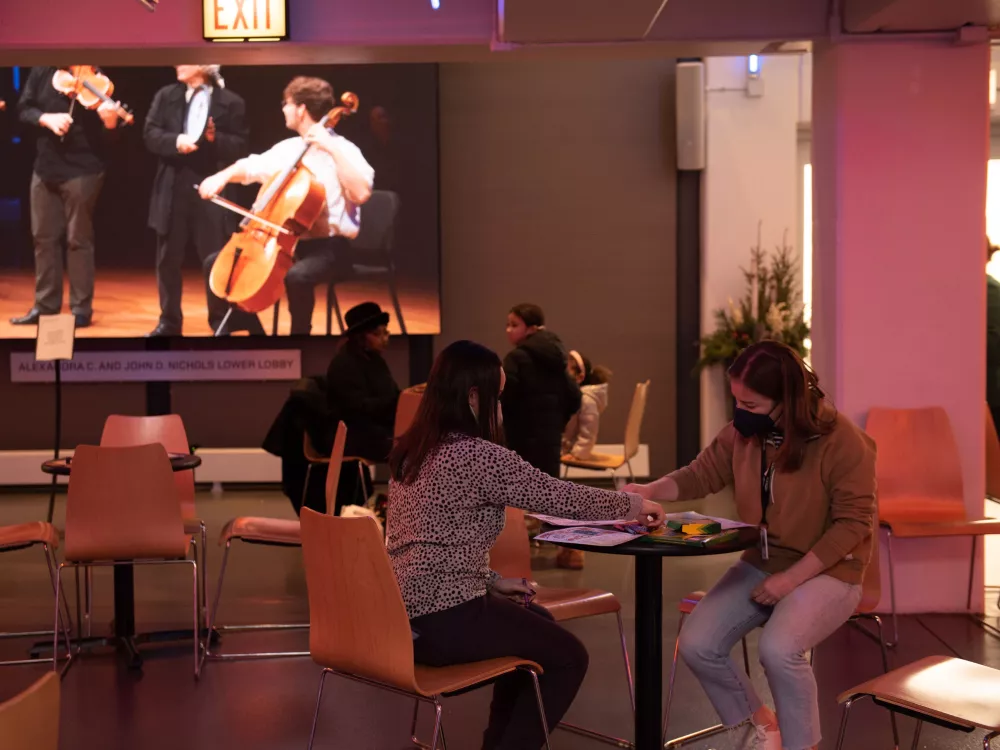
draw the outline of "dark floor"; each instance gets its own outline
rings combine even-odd
[[[208,663],[200,683],[193,680],[191,651],[183,646],[151,646],[144,649],[145,669],[137,675],[122,668],[111,654],[94,654],[77,661],[64,680],[61,719],[61,750],[300,750],[306,746],[320,669],[308,659]],[[238,545],[231,556],[219,620],[226,623],[303,622],[308,616],[299,550]],[[405,699],[342,681],[328,681],[316,748],[399,750],[407,749],[411,703]],[[591,649],[591,671],[567,719],[611,733],[631,737],[629,706],[613,617],[603,617],[568,625]],[[825,735],[823,750],[833,749],[840,713],[835,698],[842,691],[880,672],[878,646],[856,630],[845,626],[818,649],[816,663]],[[889,658],[898,666],[930,654],[951,654],[1000,668],[1000,643],[959,616],[903,617],[901,644]],[[39,551],[27,550],[3,555],[0,561],[0,630],[38,629],[52,622],[51,594]],[[189,581],[180,570],[155,568],[137,571],[137,630],[190,624]],[[537,553],[538,579],[545,584],[600,587],[614,591],[623,601],[627,629],[632,629],[632,571],[629,559],[588,553],[585,571],[577,573],[554,569],[551,550]],[[238,515],[292,516],[291,506],[278,493],[257,491],[199,495],[199,510],[214,540],[226,519]],[[490,696],[487,689],[446,701],[445,722],[450,748],[477,748]],[[663,598],[673,603],[690,590],[709,587],[732,561],[726,557],[667,560]],[[671,735],[677,736],[716,721],[702,690],[682,665],[678,676]],[[858,705],[846,747],[854,750],[892,748],[888,719],[879,708]],[[223,650],[308,648],[306,633],[227,634]],[[1,495],[0,523],[14,523],[43,517],[47,495]],[[926,726],[920,748],[981,748],[981,733],[961,735]],[[0,701],[12,696],[45,672],[42,666],[0,668]],[[96,572],[95,630],[107,630],[111,617],[110,572]],[[556,732],[554,749],[608,747],[574,735]],[[677,610],[669,605],[664,618],[664,653],[671,653],[677,625]],[[741,740],[722,736],[686,747],[728,750]],[[23,642],[0,643],[0,658],[21,658]],[[214,591],[221,553],[210,543],[210,591]],[[914,722],[901,718],[903,747],[909,747]],[[727,513],[727,500],[707,504],[708,512]],[[767,691],[759,666],[754,667],[755,681]],[[55,522],[61,525],[61,505]]]

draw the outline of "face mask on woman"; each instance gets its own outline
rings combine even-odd
[[[775,430],[776,426],[774,421],[769,414],[752,412],[738,407],[734,409],[734,426],[743,437],[748,438],[756,436],[765,435]]]

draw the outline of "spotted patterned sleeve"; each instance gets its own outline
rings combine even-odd
[[[595,488],[556,479],[529,464],[512,451],[484,440],[476,440],[477,465],[484,467],[479,488],[483,500],[494,505],[515,507],[530,511],[566,518],[584,520],[634,519],[641,511],[642,499],[638,495]]]

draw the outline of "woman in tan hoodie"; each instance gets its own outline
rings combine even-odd
[[[680,638],[680,653],[702,685],[725,725],[733,727],[750,720],[756,732],[750,747],[762,750],[815,750],[821,738],[816,682],[805,654],[847,621],[860,602],[862,578],[873,550],[876,486],[874,441],[824,399],[816,378],[793,349],[769,340],[746,348],[728,370],[735,402],[734,419],[691,464],[649,484],[625,486],[624,490],[661,501],[692,500],[732,487],[740,520],[761,526],[761,543],[743,556],[708,593],[685,623]],[[737,642],[755,627],[763,627],[758,649],[778,715],[759,698],[750,680],[728,655]]]

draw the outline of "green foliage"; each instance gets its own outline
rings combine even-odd
[[[782,243],[769,258],[759,241],[751,250],[751,270],[742,269],[747,283],[746,293],[737,305],[730,298],[728,308],[715,310],[716,330],[701,339],[701,358],[698,365],[702,368],[718,364],[729,365],[747,346],[762,340],[777,340],[790,346],[805,358],[807,353],[805,343],[810,331],[804,319],[804,313],[798,281],[798,265],[793,256],[793,250],[784,237]],[[755,274],[757,295],[756,317],[752,300]]]

